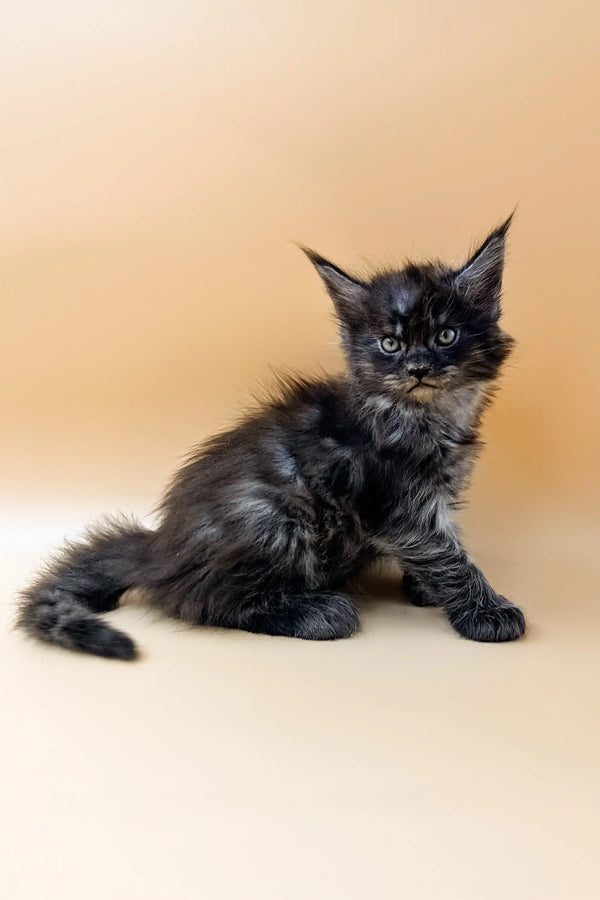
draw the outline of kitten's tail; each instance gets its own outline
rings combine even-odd
[[[125,634],[105,623],[96,613],[109,611],[117,607],[122,592],[141,582],[150,564],[150,551],[154,533],[133,522],[111,521],[89,530],[86,541],[68,544],[33,583],[22,592],[17,625],[36,638],[65,647],[106,657],[128,660],[135,658],[137,652],[134,642]]]

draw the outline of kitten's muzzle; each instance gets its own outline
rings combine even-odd
[[[420,387],[437,388],[437,384],[432,384],[423,380],[423,379],[430,374],[431,370],[429,367],[414,367],[406,370],[408,375],[417,379],[416,383],[409,388],[408,393]]]
[[[412,392],[417,389],[422,388],[437,389],[438,385],[426,382],[419,380],[409,388],[407,392],[408,394]]]

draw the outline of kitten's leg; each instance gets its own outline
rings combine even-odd
[[[152,586],[155,601],[164,611],[189,623],[316,640],[330,640],[352,636],[359,628],[358,613],[348,596],[338,591],[338,586],[325,579],[319,571],[319,561],[312,519],[290,501],[285,505],[286,498],[256,496],[245,487],[244,502],[236,501],[230,518],[221,526],[219,519],[214,519],[228,538],[203,546],[195,534],[181,536],[166,533],[164,557],[169,559],[173,571],[162,571]],[[177,553],[167,551],[173,546],[177,547]],[[220,508],[217,515],[224,516]]]
[[[517,639],[524,633],[526,623],[522,611],[505,598],[494,591],[483,575],[470,559],[455,537],[422,529],[418,532],[406,533],[398,536],[397,547],[400,560],[412,570],[417,572],[419,580],[426,586],[427,590],[439,597],[439,604],[444,606],[451,624],[463,637],[478,641],[499,642]]]
[[[414,571],[405,570],[403,577],[402,584],[404,592],[409,600],[413,605],[421,607],[434,606],[439,606],[441,602],[439,598]]]
[[[358,613],[351,601],[345,594],[327,591],[285,595],[279,591],[271,596],[263,595],[259,602],[248,605],[242,603],[227,611],[221,610],[208,624],[273,635],[286,636],[310,640],[330,640],[349,637],[358,631],[359,625]]]

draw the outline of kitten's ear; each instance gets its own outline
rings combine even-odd
[[[509,218],[491,233],[461,269],[456,273],[454,281],[456,286],[463,295],[470,301],[494,316],[498,316],[500,311],[500,299],[505,256],[506,236],[513,217],[512,213]]]
[[[350,319],[354,316],[360,316],[364,302],[368,295],[369,291],[368,285],[345,272],[337,266],[308,248],[301,246],[301,248],[314,265],[322,280],[335,306],[337,313],[344,320]]]

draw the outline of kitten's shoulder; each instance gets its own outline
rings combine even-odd
[[[310,377],[287,372],[277,372],[270,388],[270,397],[267,405],[276,413],[282,413],[305,410],[312,408],[332,411],[340,406],[345,406],[347,394],[347,380],[344,375],[330,376],[326,375]]]
[[[309,378],[285,375],[283,380],[279,380],[276,394],[272,399],[270,408],[266,412],[266,422],[272,422],[281,432],[287,432],[288,436],[312,440],[312,450],[337,445],[347,447],[355,446],[361,439],[360,428],[350,398],[350,383],[345,375]]]
[[[271,380],[266,391],[255,397],[256,404],[231,427],[204,441],[191,452],[190,459],[192,467],[214,458],[239,462],[238,457],[263,451],[266,446],[272,449],[274,443],[293,446],[299,441],[304,443],[308,441],[313,450],[318,440],[329,436],[338,441],[351,426],[348,420],[346,398],[349,393],[345,376],[306,377],[279,371]]]

